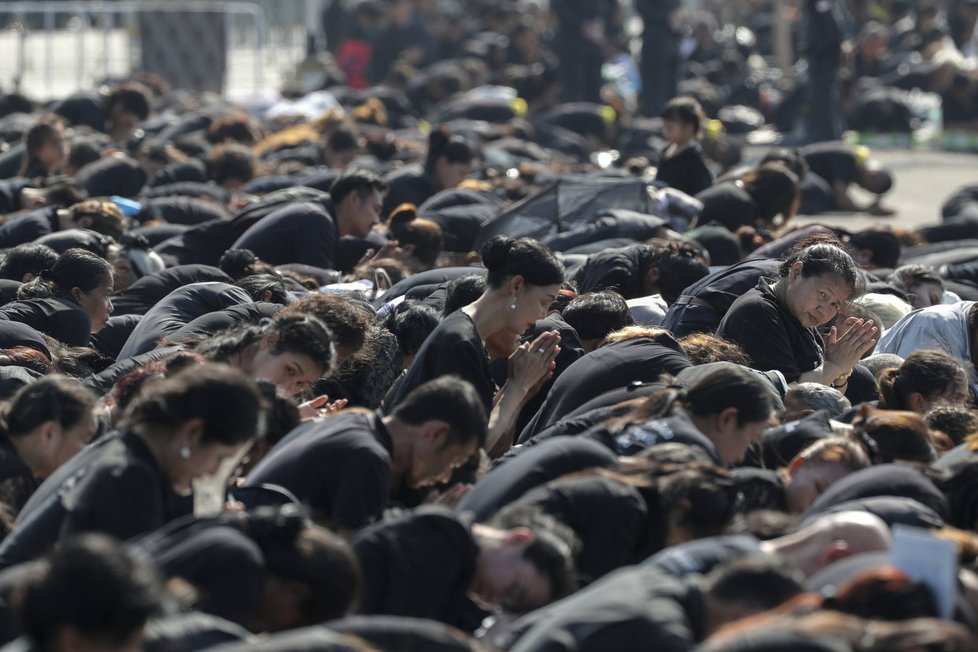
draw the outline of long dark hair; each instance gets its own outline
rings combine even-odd
[[[629,426],[643,423],[652,419],[670,416],[680,409],[693,416],[704,416],[717,414],[730,407],[737,408],[737,426],[768,419],[775,410],[771,390],[765,387],[765,381],[751,370],[737,366],[724,366],[713,371],[699,380],[691,387],[687,389],[672,385],[650,396],[625,415],[611,420],[607,424],[612,431],[619,431]]]
[[[331,368],[334,356],[332,336],[325,324],[315,317],[304,315],[278,315],[274,318],[258,325],[250,325],[227,331],[208,338],[197,344],[196,350],[214,361],[226,361],[233,355],[241,352],[250,345],[256,344],[264,337],[270,334],[278,335],[271,351],[275,354],[286,352],[297,353],[308,357],[325,369]]]
[[[942,395],[956,382],[967,377],[965,370],[954,358],[940,351],[922,350],[910,354],[899,367],[889,368],[881,372],[878,382],[883,406],[890,409],[910,410],[909,399],[911,393],[918,392],[929,401]]]
[[[106,260],[95,254],[81,248],[71,248],[62,253],[50,269],[42,270],[37,278],[25,284],[18,289],[17,296],[19,300],[38,298],[62,297],[74,300],[72,289],[77,288],[86,293],[90,292],[112,278],[112,267]]]

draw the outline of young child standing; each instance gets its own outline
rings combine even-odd
[[[662,156],[657,171],[656,180],[692,196],[713,185],[714,177],[706,163],[703,152],[698,141],[701,126],[705,120],[702,109],[698,101],[691,97],[678,97],[669,101],[661,114],[664,135],[669,144],[662,152]]]

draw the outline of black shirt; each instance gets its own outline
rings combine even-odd
[[[537,414],[520,435],[520,441],[524,441],[534,434],[553,424],[586,402],[610,390],[627,386],[635,381],[646,382],[658,380],[662,374],[667,373],[675,376],[683,369],[692,366],[679,345],[668,333],[663,332],[651,337],[639,337],[612,343],[599,348],[583,356],[568,367],[555,382],[549,394]]]
[[[859,164],[851,146],[844,143],[832,141],[813,144],[801,148],[801,154],[808,166],[810,173],[818,175],[831,185],[837,182],[848,185],[856,181],[859,171]]]
[[[817,411],[800,419],[767,429],[762,436],[761,449],[761,455],[764,467],[770,469],[776,469],[788,465],[796,455],[812,444],[833,434],[829,414],[825,411]]]
[[[705,634],[703,597],[696,585],[670,576],[654,568],[628,567],[619,570],[565,599],[529,614],[513,625],[514,634],[520,637],[510,649],[514,652],[540,652],[556,650],[573,650],[577,652],[605,652],[611,650],[655,650],[659,652],[687,652]]]
[[[642,256],[649,247],[648,245],[634,245],[620,249],[606,251],[588,256],[587,260],[574,277],[579,293],[584,293],[602,290],[615,290],[627,299],[638,298],[646,295],[643,285]]]
[[[384,200],[381,213],[381,219],[386,218],[398,206],[403,203],[409,203],[420,206],[439,191],[432,178],[418,166],[410,166],[398,171],[386,179],[389,188]]]
[[[726,535],[696,540],[668,547],[645,561],[643,565],[651,567],[677,578],[692,574],[703,575],[709,573],[714,567],[739,558],[762,553],[759,540],[750,535]]]
[[[815,329],[803,327],[778,298],[767,281],[762,279],[756,288],[745,294],[733,304],[719,325],[717,335],[740,345],[751,360],[751,367],[762,371],[777,370],[781,372],[788,383],[796,382],[801,375],[818,367],[823,361],[823,346],[821,337]]]
[[[208,265],[192,264],[168,268],[156,273],[142,277],[125,290],[112,296],[113,315],[134,314],[142,315],[173,291],[190,283],[215,282],[232,283],[233,281],[224,271]]]
[[[242,531],[237,514],[227,512],[213,518],[197,519],[190,515],[174,521],[162,528],[132,541],[135,548],[149,556],[166,578],[180,578],[190,583],[198,594],[197,609],[252,629],[261,611],[265,585],[265,560],[259,545]]]
[[[340,235],[334,218],[321,202],[302,202],[281,208],[271,213],[249,228],[234,243],[231,248],[251,250],[262,260],[273,265],[292,263],[300,263],[327,269],[336,269],[337,246]]]
[[[211,282],[192,284],[176,289],[161,300],[142,317],[119,354],[120,359],[142,354],[154,349],[162,338],[196,318],[211,312],[224,309],[230,306],[252,303],[252,298],[244,289],[226,283]]]
[[[643,423],[627,426],[620,432],[611,433],[606,425],[600,424],[585,432],[581,436],[601,443],[615,451],[619,455],[626,456],[635,455],[653,446],[660,444],[675,443],[698,447],[705,451],[716,465],[725,466],[715,446],[695,425],[683,411],[677,410],[673,415],[649,419]]]
[[[362,573],[362,586],[359,613],[397,615],[433,619],[471,631],[476,623],[466,622],[466,614],[472,606],[467,594],[475,575],[479,549],[466,523],[452,511],[441,507],[425,506],[392,520],[371,525],[357,533],[351,540],[351,545],[360,562]]]
[[[75,346],[87,346],[91,337],[91,322],[89,316],[78,304],[63,298],[44,298],[12,302],[0,307],[0,318],[23,323],[68,345]]]
[[[669,156],[665,156],[668,149],[662,151],[663,157],[660,161],[657,169],[656,180],[687,194],[693,196],[710,187],[714,181],[713,174],[707,166],[702,149],[699,144],[694,143]]]
[[[599,214],[594,220],[557,234],[541,238],[541,242],[553,250],[564,252],[584,246],[599,243],[606,240],[619,239],[638,241],[644,241],[656,236],[667,222],[664,218],[654,215],[650,215],[627,209],[608,209]]]
[[[229,329],[241,326],[257,324],[263,319],[273,317],[284,307],[280,304],[264,302],[253,302],[231,306],[225,309],[207,313],[190,321],[175,331],[169,333],[168,338],[173,341],[178,342],[189,340],[198,340]]]
[[[854,472],[846,476],[831,486],[817,498],[805,513],[805,517],[826,512],[831,507],[842,502],[877,496],[903,497],[915,500],[934,510],[942,518],[946,519],[949,513],[948,500],[923,473],[905,465],[895,464],[881,464]]]
[[[417,353],[397,393],[390,404],[394,407],[411,391],[425,382],[449,374],[455,374],[472,383],[483,401],[488,415],[496,389],[490,369],[488,354],[472,319],[463,310],[458,310],[443,319],[426,339]]]
[[[703,207],[692,226],[704,225],[716,221],[734,233],[740,226],[754,226],[756,217],[756,206],[748,192],[735,182],[726,182],[712,186],[697,194],[695,198],[703,202]]]
[[[524,448],[482,477],[462,499],[457,507],[460,512],[471,512],[477,522],[485,521],[501,509],[525,494],[529,490],[567,474],[593,468],[614,466],[617,462],[616,456],[605,446],[597,442],[577,437],[557,437],[532,447]]]
[[[21,244],[32,242],[38,238],[51,233],[59,229],[58,206],[46,206],[20,215],[0,225],[0,248],[11,248]]]
[[[91,531],[104,533],[122,540],[151,531],[192,510],[192,501],[177,495],[152,454],[141,438],[131,432],[100,440],[68,461],[43,483],[24,507],[13,531],[0,547],[0,568],[41,556],[60,540],[74,533]]]
[[[576,559],[577,572],[590,582],[624,565],[641,561],[663,546],[668,525],[656,499],[650,506],[638,488],[600,476],[589,476],[558,479],[531,490],[513,504],[532,506],[552,516],[572,529],[581,541],[582,547]],[[653,491],[648,489],[648,494],[654,498]]]
[[[249,474],[245,486],[275,484],[288,489],[310,508],[317,517],[324,519],[333,527],[348,529],[359,528],[378,517],[387,503],[390,492],[393,443],[380,417],[375,413],[352,412],[340,414],[324,420],[314,420],[302,424],[277,443]]]

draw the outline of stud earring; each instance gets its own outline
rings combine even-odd
[[[191,458],[191,452],[188,446],[182,446],[179,451],[180,457],[185,460]]]

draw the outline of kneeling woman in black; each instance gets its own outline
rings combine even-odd
[[[110,298],[113,290],[112,268],[109,263],[97,255],[82,249],[75,248],[64,251],[50,270],[43,270],[39,276],[19,289],[17,294],[18,300],[0,308],[0,318],[25,323],[65,344],[76,346],[88,346],[92,334],[104,326],[112,309]]]
[[[546,316],[563,280],[563,268],[551,251],[537,241],[527,238],[514,239],[498,235],[484,244],[480,251],[487,273],[487,289],[477,300],[444,318],[419,349],[397,393],[391,403],[392,408],[412,390],[427,381],[443,375],[455,374],[472,383],[481,394],[489,417],[489,433],[486,450],[500,454],[509,448],[517,415],[522,406],[536,391],[540,383],[551,375],[559,348],[559,335],[553,331],[544,332],[530,343],[519,345],[509,357],[509,376],[503,387],[497,390],[491,375],[486,340],[515,342],[526,331]]]
[[[853,260],[843,249],[833,244],[821,243],[797,249],[780,265],[778,278],[774,283],[762,278],[757,287],[749,291],[734,302],[719,326],[716,334],[740,345],[752,361],[751,367],[762,371],[779,370],[788,382],[815,382],[831,386],[844,392],[850,375],[863,354],[875,345],[876,329],[871,321],[852,319],[831,328],[825,341],[815,328],[830,323],[846,303],[859,294],[863,281]]]
[[[191,511],[190,486],[194,478],[215,472],[223,460],[255,436],[265,408],[255,384],[238,371],[224,365],[204,363],[149,386],[126,408],[122,433],[104,439],[73,457],[40,486],[22,511],[13,531],[0,547],[0,568],[37,557],[67,536],[80,531],[99,531],[123,540],[153,530]]]

